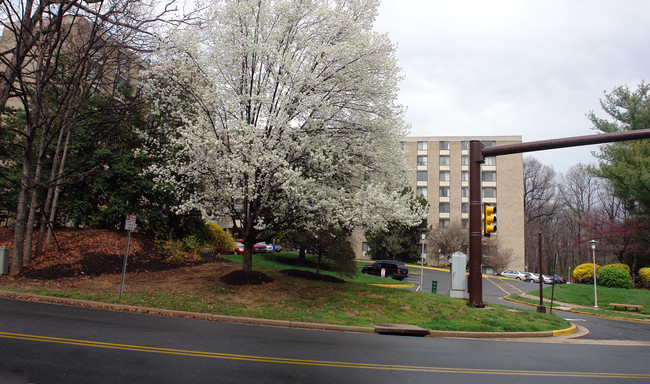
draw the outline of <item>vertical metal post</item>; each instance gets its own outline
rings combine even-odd
[[[558,254],[557,251],[554,255],[554,263],[552,279],[552,290],[551,299],[550,312],[552,315],[554,297],[555,277],[556,271],[556,267]]]
[[[539,263],[539,298],[540,302],[537,308],[537,313],[546,313],[546,309],[543,303],[543,287],[544,281],[543,276],[542,245],[542,233],[538,231],[538,241]]]
[[[480,166],[484,161],[482,152],[483,146],[481,142],[477,140],[472,140],[469,144],[469,208],[469,279],[468,284],[469,298],[468,305],[479,308],[485,307],[482,297],[482,273],[481,269],[482,261],[482,242],[481,219],[481,187]]]
[[[120,287],[119,296],[120,299],[121,297],[123,292],[123,288],[125,280],[125,278],[129,248],[130,243],[131,231],[129,230],[127,235],[127,239],[126,250],[123,264],[123,268]]]
[[[593,271],[594,294],[594,300],[595,304],[594,307],[598,309],[597,296],[597,277],[596,270],[595,255],[596,241],[592,239],[589,243],[590,243],[592,251]]]

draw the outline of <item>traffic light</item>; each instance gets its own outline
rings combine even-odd
[[[490,237],[490,234],[497,230],[496,221],[497,221],[496,214],[496,206],[492,206],[484,203],[484,237]]]

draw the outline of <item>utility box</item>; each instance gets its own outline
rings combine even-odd
[[[433,293],[437,293],[437,281],[433,280],[432,283],[432,287],[431,292]]]
[[[461,252],[457,252],[451,255],[451,267],[450,271],[451,275],[451,286],[449,292],[450,297],[455,298],[468,299],[467,285],[466,264],[467,256]]]
[[[0,275],[3,275],[8,274],[9,251],[9,249],[8,248],[4,246],[0,248]]]

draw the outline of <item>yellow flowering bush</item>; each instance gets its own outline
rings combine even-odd
[[[577,279],[588,279],[593,282],[593,278],[594,264],[592,263],[585,263],[576,267],[573,272],[573,277]],[[596,264],[596,275],[601,268],[602,267]]]
[[[638,273],[638,276],[641,280],[641,282],[645,288],[650,288],[650,267],[645,267],[640,269]]]

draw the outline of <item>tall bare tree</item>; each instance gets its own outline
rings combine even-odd
[[[114,94],[134,70],[137,52],[149,52],[154,44],[151,29],[168,12],[171,2],[156,10],[159,2],[122,0],[114,1],[92,0],[53,1],[49,0],[4,0],[0,6],[0,21],[4,29],[0,62],[0,112],[4,113],[8,101],[25,113],[26,123],[23,127],[2,125],[2,129],[13,130],[16,145],[22,148],[22,157],[14,160],[21,168],[11,269],[11,275],[21,273],[24,263],[31,260],[32,233],[37,215],[41,191],[48,187],[55,188],[61,173],[55,166],[62,167],[65,163],[59,159],[51,162],[50,178],[45,181],[41,179],[48,158],[63,156],[62,144],[69,141],[58,140],[81,128],[74,125],[80,108],[92,94],[103,93]],[[47,152],[55,140],[57,144],[54,153]]]

